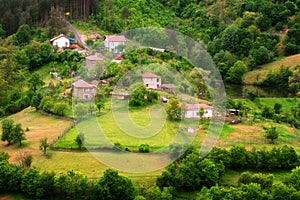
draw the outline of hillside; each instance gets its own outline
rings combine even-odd
[[[280,67],[282,66],[289,67],[289,68],[292,72],[295,68],[295,66],[300,65],[300,54],[299,54],[291,56],[287,57],[286,57],[268,64],[263,65],[258,68],[246,73],[244,77],[243,83],[246,84],[250,85],[254,84],[258,84],[266,77],[269,72],[275,71],[279,71]]]
[[[101,199],[146,200],[167,199],[300,199],[300,142],[299,138],[300,124],[300,99],[293,96],[300,94],[300,0],[204,0],[22,0],[0,0],[0,53],[0,199],[10,199],[10,194],[20,193],[34,199]],[[205,74],[216,87],[220,86],[213,73],[206,68],[211,63],[204,62],[202,74],[186,59],[173,53],[167,45],[163,52],[148,48],[134,50],[120,46],[126,51],[115,60],[116,55],[104,48],[103,39],[107,36],[142,27],[162,27],[181,32],[201,44],[211,56],[226,83],[241,86],[248,84],[256,90],[246,90],[242,98],[220,98],[220,102],[214,102],[217,92],[208,89]],[[155,34],[144,37],[176,43],[175,47],[205,61],[208,56],[203,57],[201,52],[180,44],[186,40],[162,30],[166,37]],[[65,46],[59,48],[49,40],[62,33],[67,40],[75,36],[67,27],[68,22],[78,30],[88,47],[71,42],[73,48]],[[265,86],[289,91],[293,98],[271,98],[267,95],[258,96],[258,86]],[[189,111],[186,104],[195,99],[195,103],[205,103],[209,110],[199,107],[192,111],[197,117],[182,119]],[[146,72],[154,73],[154,88],[148,88],[148,82],[140,82]],[[97,57],[100,49],[102,54],[99,62],[93,66],[88,66],[86,57]],[[220,106],[226,101],[227,109],[224,125]],[[211,151],[203,157],[198,154],[203,147]],[[163,83],[169,91],[161,91]],[[126,44],[131,42],[126,35]],[[135,70],[139,72],[130,74]]]

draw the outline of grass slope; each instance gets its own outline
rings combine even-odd
[[[34,108],[29,107],[24,110],[9,117],[15,121],[15,123],[21,123],[24,130],[28,127],[29,131],[25,133],[26,139],[23,143],[25,144],[20,148],[17,144],[15,145],[7,146],[5,142],[0,141],[0,151],[6,151],[11,155],[10,160],[12,162],[18,162],[18,157],[21,151],[31,153],[36,159],[40,159],[42,153],[39,148],[40,139],[47,137],[50,143],[55,140],[67,130],[73,123],[69,121],[64,120],[55,117],[45,116],[40,113],[36,112]]]
[[[139,145],[144,144],[149,144],[153,150],[165,147],[168,143],[172,142],[175,137],[177,141],[189,140],[190,136],[183,134],[182,135],[182,130],[187,130],[187,126],[193,124],[194,127],[198,127],[196,123],[190,121],[187,123],[181,123],[165,120],[165,116],[162,114],[164,118],[156,117],[162,113],[159,113],[162,109],[149,106],[139,109],[131,109],[128,115],[127,111],[120,110],[116,113],[112,113],[109,109],[96,118],[86,120],[79,123],[76,127],[72,129],[59,141],[54,146],[58,148],[76,148],[77,146],[74,141],[79,131],[80,132],[84,132],[86,139],[86,144],[90,147],[109,146],[115,143],[119,143],[132,150],[137,150]],[[180,134],[177,134],[178,130],[181,132]]]
[[[265,78],[267,74],[267,73],[273,70],[280,70],[278,69],[282,66],[286,66],[291,68],[292,70],[295,66],[300,65],[300,54],[296,54],[298,55],[295,55],[280,59],[280,60],[267,64],[263,66],[259,69],[256,69],[245,74],[243,82],[245,84],[256,84],[254,83],[259,82]]]

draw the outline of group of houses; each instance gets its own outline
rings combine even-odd
[[[201,104],[186,104],[184,107],[184,116],[182,116],[186,119],[193,119],[210,118],[214,115],[213,114],[214,107],[203,103]],[[86,101],[91,101],[96,93],[97,85],[94,83],[88,83],[83,80],[80,79],[78,80],[72,84],[73,93],[73,97],[79,99]],[[145,72],[147,73],[142,74],[142,79],[143,83],[147,88],[148,89],[159,89],[163,87],[162,81],[160,76],[154,74],[149,72]],[[173,86],[169,87],[167,87],[172,89],[176,86],[172,84],[167,84]],[[130,96],[126,94],[126,98],[124,98],[124,100],[128,100]],[[202,108],[202,113],[201,111]]]
[[[125,48],[126,39],[124,35],[115,35],[113,36],[106,36],[104,41],[104,45],[106,49],[107,48],[109,52],[116,53],[121,53],[125,52]],[[68,48],[72,48],[72,44],[76,43],[74,38],[65,36],[64,34],[61,34],[51,39],[50,42],[53,46],[57,46],[59,48],[64,49]]]
[[[141,76],[143,84],[145,85],[147,89],[156,90],[162,91],[170,93],[175,94],[175,84],[162,84],[162,77],[153,73],[149,72],[144,72]],[[96,93],[97,83],[89,83],[80,79],[72,84],[73,97],[85,101],[89,101],[93,99]],[[186,104],[184,108],[185,112],[183,117],[186,119],[190,119],[211,118],[213,115],[213,107],[205,104]],[[106,36],[104,42],[105,49],[106,47],[109,52],[120,54],[125,51],[124,45],[125,47],[126,40],[125,36],[121,35],[119,36]],[[52,45],[62,49],[72,48],[72,44],[74,43],[74,39],[61,34],[53,38],[50,41]],[[92,55],[86,57],[86,66],[90,67],[94,66],[98,62],[104,61],[105,57],[97,52],[96,54]],[[123,59],[121,55],[119,55],[112,60],[114,62],[120,63]],[[202,112],[199,111],[202,109]],[[128,99],[128,97],[124,99]]]
[[[74,97],[81,100],[87,101],[92,99],[96,92],[97,85],[88,83],[82,80],[78,80],[72,84],[73,94]],[[126,52],[124,47],[126,42],[126,39],[124,35],[116,35],[114,36],[106,36],[104,41],[104,45],[107,50],[112,53],[116,53],[118,54]],[[68,49],[75,49],[78,47],[75,42],[75,39],[68,37],[63,34],[61,34],[51,39],[50,42],[52,46],[57,46],[59,50]],[[86,65],[89,69],[90,68],[96,65],[97,62],[100,62],[105,60],[105,58],[102,54],[98,53],[96,53],[88,56],[84,59],[86,60]],[[120,63],[123,59],[121,55],[117,55],[112,61],[113,62]]]
[[[175,93],[174,88],[175,90],[175,85],[173,84],[162,84],[162,80],[161,76],[159,76],[150,72],[146,72],[142,74],[142,79],[143,83],[146,87],[148,89],[158,90],[174,94]]]

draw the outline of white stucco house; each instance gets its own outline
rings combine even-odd
[[[64,35],[65,34],[60,34],[60,35],[55,37],[50,40],[50,43],[54,46],[58,46],[60,48],[68,48],[70,46],[70,42],[69,38]]]
[[[120,45],[125,45],[126,39],[124,35],[116,35],[114,36],[106,36],[105,40],[104,41],[104,46],[110,51],[108,52],[117,53],[125,52],[125,49],[121,50],[117,47]]]
[[[162,82],[161,77],[155,74],[148,72],[146,72],[142,74],[142,79],[143,83],[147,88],[148,89],[159,89],[161,86]]]
[[[202,117],[205,118],[211,118],[213,115],[213,107],[206,104],[187,104],[184,109],[185,109],[184,116],[185,119],[200,119],[201,117],[199,113],[200,108],[202,108],[204,109],[204,113]]]

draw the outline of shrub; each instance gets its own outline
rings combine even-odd
[[[117,143],[114,143],[114,147],[120,149],[122,149],[122,147],[120,143],[119,142],[115,142]]]
[[[144,153],[149,153],[150,149],[149,151],[150,148],[148,144],[141,144],[139,147],[139,152]]]

